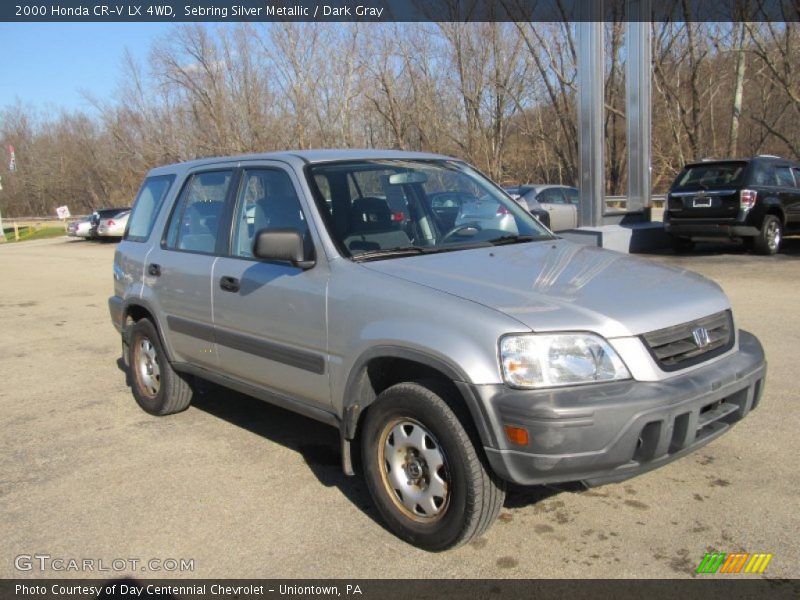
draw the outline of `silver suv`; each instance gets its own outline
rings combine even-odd
[[[699,276],[628,256],[559,240],[498,187],[464,162],[439,155],[383,151],[303,151],[201,160],[153,169],[145,178],[114,261],[114,295],[109,302],[113,323],[120,332],[134,397],[145,412],[163,416],[189,407],[194,377],[210,380],[333,425],[340,433],[343,469],[352,476],[351,446],[359,443],[364,475],[375,504],[391,529],[410,543],[434,552],[459,545],[486,531],[502,507],[506,481],[524,485],[579,481],[592,485],[622,480],[677,459],[723,434],[758,404],[767,372],[762,349],[755,336],[735,328],[729,301],[717,285]],[[482,198],[502,208],[503,219],[477,219],[462,223],[438,201],[445,194]]]

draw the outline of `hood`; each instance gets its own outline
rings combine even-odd
[[[579,245],[563,240],[555,240],[458,251],[361,263],[365,268],[425,286],[484,305],[510,316],[534,331],[592,331],[609,338],[636,335],[693,320],[729,308],[729,301],[717,284],[693,272],[660,265],[648,260],[598,248]]]

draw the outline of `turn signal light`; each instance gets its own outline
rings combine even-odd
[[[529,439],[528,433],[526,429],[507,425],[505,425],[506,436],[511,443],[522,446],[527,446]]]

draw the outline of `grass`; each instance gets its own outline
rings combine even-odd
[[[25,226],[19,227],[20,242],[29,240],[44,239],[65,236],[66,232],[61,224],[57,226],[52,226],[36,228],[31,226]],[[12,243],[16,241],[13,227],[4,227],[6,242]]]

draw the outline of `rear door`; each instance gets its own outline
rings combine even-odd
[[[167,337],[176,360],[213,368],[218,364],[214,339],[211,303],[211,274],[220,248],[224,245],[222,220],[236,171],[233,167],[216,167],[212,169],[199,169],[190,173],[173,208],[165,234],[160,244],[156,244],[145,259],[145,283],[153,288],[152,297],[157,298],[164,318],[162,325],[168,332]]]
[[[736,219],[740,207],[739,190],[746,178],[747,163],[743,161],[726,161],[724,162],[707,162],[687,165],[677,178],[668,195],[668,207],[670,219]]]
[[[327,264],[319,259],[313,268],[306,270],[281,262],[266,262],[254,257],[252,251],[255,234],[261,229],[290,228],[299,230],[310,245],[314,243],[306,215],[308,210],[299,201],[298,186],[291,171],[283,168],[282,164],[267,162],[242,170],[233,216],[227,255],[215,262],[211,284],[214,320],[220,370],[230,377],[298,399],[318,408],[331,406],[327,369],[326,293],[328,278]]]

